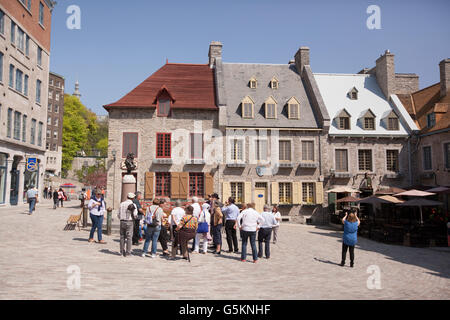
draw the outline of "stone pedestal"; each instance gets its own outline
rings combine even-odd
[[[122,185],[121,202],[125,201],[127,198],[128,193],[133,192],[131,193],[135,193],[136,191],[136,180],[134,176],[135,175],[129,174],[126,175],[125,174],[122,180]]]

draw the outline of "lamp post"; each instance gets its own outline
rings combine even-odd
[[[113,182],[113,210],[115,207],[115,189],[116,171],[116,154],[117,154],[116,150],[112,150],[113,162],[114,169]]]

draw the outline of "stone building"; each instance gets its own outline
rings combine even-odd
[[[309,64],[309,49],[305,47],[300,48],[292,61],[286,64],[266,64],[226,63],[222,61],[222,43],[212,42],[210,48],[210,63],[215,73],[219,110],[219,127],[224,137],[223,142],[225,162],[220,165],[219,191],[224,201],[233,196],[238,204],[255,203],[257,210],[262,211],[264,204],[273,204],[278,206],[283,215],[304,222],[308,219],[322,220],[323,186],[321,175],[321,143],[329,123],[328,114],[322,102],[316,99],[318,91]]]
[[[412,148],[414,172],[414,185],[431,187],[442,186],[450,186],[450,76],[450,59],[444,59],[439,63],[440,77],[440,82],[423,89],[407,94],[398,95],[400,99],[407,109],[411,116],[415,121],[420,130],[413,148]]]
[[[133,153],[137,162],[137,169],[133,173],[137,182],[136,189],[144,192],[144,198],[150,200],[156,197],[166,197],[172,199],[188,199],[194,196],[204,198],[208,193],[212,193],[218,183],[217,162],[205,155],[213,155],[216,148],[215,158],[223,156],[214,140],[217,134],[218,120],[218,109],[215,102],[214,77],[213,70],[206,64],[189,64],[167,63],[129,93],[116,102],[103,106],[109,112],[109,142],[107,168],[108,173],[107,200],[116,209],[121,199],[121,183],[124,172],[121,165],[128,153]]]
[[[376,61],[376,67],[370,70],[365,70],[357,74],[313,74],[319,86],[320,93],[331,119],[328,135],[322,154],[325,196],[329,209],[333,208],[336,200],[349,194],[342,193],[326,192],[337,187],[343,187],[360,192],[360,197],[366,197],[375,193],[378,189],[390,187],[406,187],[412,184],[412,173],[414,169],[412,165],[410,136],[419,130],[395,92],[408,92],[418,87],[418,79],[416,75],[410,74],[394,74],[394,55],[387,51]]]
[[[64,89],[65,81],[64,77],[50,71],[49,80],[49,84],[46,129],[46,177],[55,176],[61,176],[62,154],[62,140],[63,124],[64,102]]]
[[[42,190],[44,174],[46,168],[45,147],[46,143],[45,130],[45,124],[47,120],[48,85],[49,75],[50,39],[52,11],[54,4],[51,0],[35,1],[20,1],[0,0],[0,148],[0,205],[16,205],[25,201],[24,194],[32,184]]]

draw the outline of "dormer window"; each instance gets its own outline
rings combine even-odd
[[[249,87],[252,89],[256,89],[257,87],[257,79],[254,77],[252,77],[249,81]]]
[[[337,116],[337,125],[340,130],[350,130],[350,115],[344,108]]]
[[[375,114],[369,109],[368,109],[362,113],[360,117],[360,118],[362,122],[362,126],[364,130],[375,130]]]
[[[276,119],[277,115],[277,103],[273,97],[269,97],[265,102],[265,115],[266,119]]]
[[[157,116],[164,117],[168,117],[170,114],[171,108],[171,104],[175,102],[175,100],[167,88],[167,87],[163,86],[158,92],[155,97],[153,104],[156,104],[156,110]]]
[[[242,117],[245,118],[251,119],[254,118],[254,102],[251,98],[247,96],[242,101]]]
[[[291,119],[299,119],[300,117],[300,104],[298,100],[294,97],[292,97],[288,102],[288,118]]]
[[[170,110],[170,100],[168,99],[159,99],[158,102],[158,113],[157,111],[158,116],[165,117],[169,116]]]
[[[270,85],[271,89],[275,89],[274,90],[278,89],[279,86],[279,82],[278,81],[275,77],[271,79]]]
[[[427,117],[427,126],[428,128],[432,128],[436,123],[436,119],[434,111],[433,113],[428,114]]]
[[[348,95],[351,100],[357,100],[358,98],[358,89],[357,91],[356,87],[354,87],[349,91]]]
[[[399,130],[399,119],[396,117],[389,117],[388,120],[388,130]]]

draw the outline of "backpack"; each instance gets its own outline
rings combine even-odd
[[[134,220],[134,211],[136,208],[134,204],[135,203],[132,203],[128,205],[127,210],[127,214],[129,211],[131,216]],[[128,218],[128,213],[127,216]]]
[[[146,223],[148,227],[157,227],[158,225],[158,221],[156,219],[156,214],[155,216],[156,211],[160,208],[157,208],[154,213],[149,212],[152,214],[147,214],[145,218],[145,223]]]
[[[83,193],[81,193],[78,198],[79,200],[83,200],[85,198]]]

